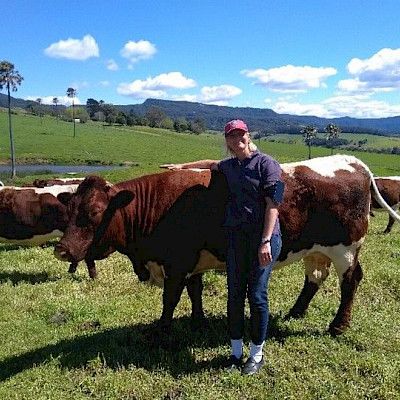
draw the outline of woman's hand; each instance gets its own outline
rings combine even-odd
[[[259,264],[261,267],[265,267],[272,261],[271,246],[270,242],[266,242],[268,243],[261,244],[259,248],[258,255],[259,260]]]
[[[178,170],[183,169],[183,168],[182,164],[163,164],[158,167],[163,168],[165,168],[171,170]]]

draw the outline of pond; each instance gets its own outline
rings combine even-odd
[[[43,173],[65,174],[72,173],[70,174],[80,173],[84,174],[116,169],[124,168],[124,166],[106,165],[62,165],[40,164],[24,164],[20,165],[16,164],[16,170],[17,174],[24,174],[24,175],[32,173],[32,174]],[[6,174],[11,173],[11,165],[0,165],[0,174]]]

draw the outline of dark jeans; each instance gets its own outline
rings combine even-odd
[[[258,253],[261,237],[260,231],[239,228],[229,229],[228,236],[227,267],[228,297],[228,306],[227,304],[229,333],[231,339],[239,339],[243,338],[244,328],[244,317],[245,299],[247,294],[250,308],[251,336],[251,340],[254,344],[258,345],[265,341],[267,333],[269,313],[268,302],[268,283],[271,271],[280,253],[282,242],[280,235],[272,235],[271,240],[271,249],[273,260],[265,267],[259,267]]]

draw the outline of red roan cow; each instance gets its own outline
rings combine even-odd
[[[374,178],[379,191],[383,198],[390,207],[395,211],[399,209],[400,203],[400,177],[396,176],[389,177]],[[376,199],[373,192],[372,197],[372,207],[371,207],[373,211],[382,211],[382,208]],[[386,228],[383,233],[390,233],[395,220],[392,215],[389,214],[389,220]]]
[[[163,310],[159,325],[160,331],[169,330],[175,308],[185,284],[192,302],[192,320],[203,317],[201,298],[201,273],[211,268],[224,268],[225,252],[225,235],[222,224],[228,193],[222,174],[206,171],[180,170],[146,176],[117,184],[111,188],[100,177],[89,177],[81,184],[69,203],[69,223],[63,237],[56,246],[55,253],[58,258],[71,262],[101,258],[115,250],[128,255],[140,280],[146,280],[164,287],[163,298]],[[279,208],[283,242],[283,246],[276,268],[303,258],[305,265],[305,279],[304,286],[296,302],[289,313],[289,317],[299,317],[303,315],[316,292],[329,273],[329,267],[333,262],[339,277],[341,292],[340,306],[329,328],[331,335],[340,334],[348,327],[355,293],[363,274],[358,255],[368,227],[371,192],[370,187],[377,188],[367,166],[354,157],[339,155],[283,165],[283,179],[286,184],[284,202]],[[400,219],[377,195],[380,201],[396,219]]]

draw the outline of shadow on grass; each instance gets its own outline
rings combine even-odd
[[[54,276],[50,276],[47,272],[31,273],[24,273],[17,271],[12,271],[8,272],[0,272],[0,284],[5,283],[9,281],[15,286],[21,283],[39,284],[42,283],[54,281],[58,280],[59,278]]]
[[[10,378],[17,374],[33,367],[56,359],[60,366],[65,369],[90,368],[88,362],[100,356],[106,366],[115,370],[132,366],[145,369],[150,372],[161,368],[167,370],[172,376],[177,377],[187,374],[197,373],[212,368],[220,368],[222,362],[229,354],[218,356],[211,360],[196,362],[191,351],[192,347],[203,348],[214,348],[228,344],[226,317],[207,317],[207,326],[200,331],[191,332],[190,317],[181,317],[174,320],[170,340],[170,348],[166,350],[158,346],[150,339],[156,328],[156,323],[142,324],[106,330],[99,332],[91,332],[25,353],[7,358],[0,362],[0,382]],[[284,342],[286,337],[310,335],[310,332],[297,332],[286,329],[282,331],[277,328],[277,320],[272,317],[270,327],[272,335],[271,339]],[[247,336],[244,341],[250,341]],[[250,321],[246,321],[247,326]]]
[[[53,240],[46,243],[37,246],[33,246],[20,244],[16,244],[10,243],[11,244],[4,243],[0,243],[0,253],[3,252],[25,249],[29,249],[33,247],[39,247],[45,249],[45,248],[54,247],[55,242],[57,241]]]

